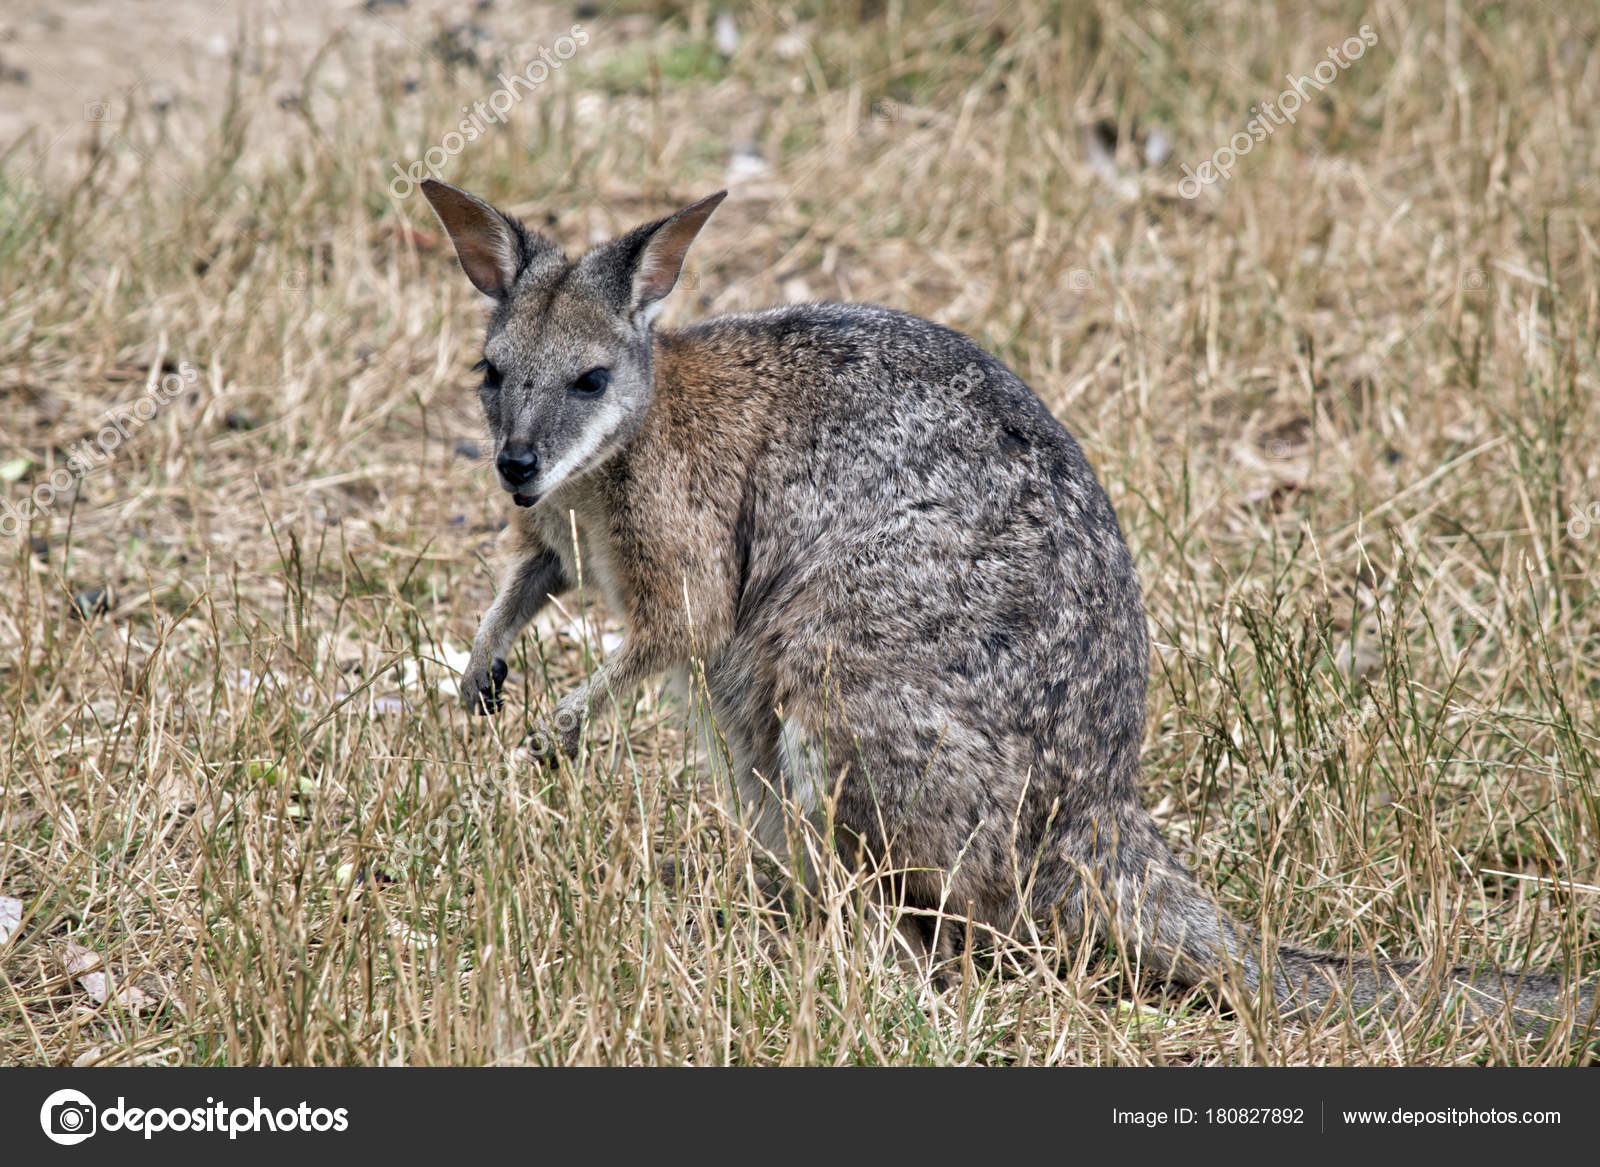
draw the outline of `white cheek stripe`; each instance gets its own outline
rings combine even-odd
[[[623,408],[614,400],[607,400],[598,410],[576,444],[540,477],[538,489],[540,495],[547,495],[599,451],[620,426],[623,419]]]

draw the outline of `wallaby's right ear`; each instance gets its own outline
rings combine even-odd
[[[463,269],[475,287],[485,294],[502,300],[506,298],[520,273],[535,257],[547,252],[559,257],[559,249],[549,241],[531,234],[519,223],[467,192],[433,179],[425,179],[421,188],[450,236]]]

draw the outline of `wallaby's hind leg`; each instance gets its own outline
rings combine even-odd
[[[758,854],[777,866],[791,882],[783,888],[764,878],[761,891],[773,900],[818,902],[836,888],[824,888],[818,860],[837,846],[840,864],[834,871],[850,882],[863,875],[874,882],[867,908],[867,922],[905,973],[942,978],[941,967],[953,959],[960,923],[943,920],[938,928],[924,911],[902,912],[904,879],[874,877],[871,868],[878,862],[859,846],[859,836],[847,829],[839,840],[825,839],[831,776],[822,732],[815,729],[807,710],[791,706],[788,718],[763,717],[754,728],[741,725],[731,713],[716,720],[717,734],[709,735],[705,708],[691,706],[691,727],[720,787],[730,792],[738,815]]]

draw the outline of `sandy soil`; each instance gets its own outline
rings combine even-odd
[[[158,118],[174,127],[201,127],[213,118],[238,54],[249,76],[297,77],[323,47],[333,42],[423,54],[437,50],[438,38],[505,40],[563,30],[573,19],[573,7],[474,0],[359,0],[41,0],[5,0],[0,6],[0,153],[21,152],[15,172],[65,174],[91,143],[131,118]],[[343,63],[372,55],[347,52],[318,73],[318,84],[333,86],[359,84],[365,79],[341,74]],[[272,95],[280,116],[290,117],[298,94],[288,84]]]

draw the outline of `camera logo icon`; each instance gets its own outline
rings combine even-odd
[[[97,1107],[87,1096],[77,1090],[63,1089],[50,1094],[41,1106],[40,1121],[45,1135],[59,1145],[75,1145],[93,1136],[97,1129]]]

